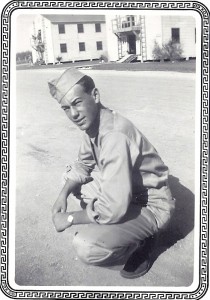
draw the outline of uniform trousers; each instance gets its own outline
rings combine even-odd
[[[145,239],[156,234],[159,230],[161,226],[162,229],[168,222],[170,218],[171,212],[166,211],[165,214],[159,210],[162,217],[162,225],[158,224],[155,214],[147,207],[142,207],[140,204],[131,203],[125,216],[118,223],[112,224],[102,224],[92,223],[85,225],[79,225],[73,240],[73,245],[79,258],[84,262],[88,264],[107,266],[120,264],[124,264],[132,253],[142,244],[143,245]],[[100,186],[100,181],[98,175],[95,175],[93,181],[87,184],[83,185],[79,193],[73,196],[82,203],[88,203],[88,199],[92,199],[96,197]],[[171,198],[171,194],[169,188],[164,186],[158,191],[158,198],[162,193],[166,198],[166,195]],[[162,199],[156,199],[160,201]]]

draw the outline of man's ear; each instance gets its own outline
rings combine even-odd
[[[100,97],[99,90],[96,88],[95,87],[92,91],[92,95],[94,98],[95,99],[95,103],[99,103],[100,101]]]

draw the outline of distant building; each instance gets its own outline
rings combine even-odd
[[[119,59],[127,54],[136,54],[138,60],[143,61],[153,60],[152,52],[156,41],[160,46],[170,40],[180,44],[183,50],[183,57],[187,58],[196,56],[196,23],[194,18],[190,16],[175,16],[177,15],[169,16],[141,15],[119,15],[117,16],[108,16],[107,21],[109,32],[110,41],[108,46],[109,58],[111,60],[115,60]],[[111,33],[111,30],[115,34],[115,38]]]
[[[59,14],[55,15],[37,15],[33,23],[31,42],[33,49],[33,63],[37,60],[42,60],[46,63],[55,63],[59,61],[63,62],[99,59],[101,55],[107,56],[107,41],[105,20],[105,16],[101,15],[62,15]]]
[[[33,47],[33,63],[37,60],[42,60],[46,63],[55,63],[59,61],[63,62],[89,60],[99,59],[103,55],[107,57],[109,61],[116,61],[130,54],[135,55],[138,61],[149,61],[154,59],[153,52],[155,42],[161,46],[170,40],[180,44],[183,51],[182,56],[187,59],[196,56],[196,23],[194,18],[190,16],[169,15],[165,16],[151,15],[115,15],[110,14],[104,15],[53,15],[37,15],[33,23],[31,43]]]

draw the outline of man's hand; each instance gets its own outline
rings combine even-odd
[[[69,213],[61,213],[59,212],[55,214],[52,219],[56,230],[58,231],[56,232],[61,232],[65,230],[67,228],[71,226],[71,222],[70,224],[67,219],[69,215]]]

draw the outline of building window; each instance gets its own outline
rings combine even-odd
[[[60,52],[63,53],[67,53],[67,44],[65,43],[61,44],[60,45]]]
[[[172,28],[171,30],[172,38],[172,42],[176,43],[180,43],[180,29],[178,28]]]
[[[84,42],[80,42],[79,45],[79,51],[85,51],[85,43]]]
[[[103,50],[102,41],[98,41],[96,42],[97,50]]]
[[[95,31],[97,32],[101,32],[101,24],[100,23],[96,23],[95,26]]]
[[[133,15],[131,18],[132,22],[132,26],[135,26],[135,19]]]
[[[84,31],[84,29],[83,24],[77,24],[78,32],[79,33],[83,33]]]
[[[58,28],[59,34],[64,34],[65,32],[65,24],[58,24]]]

